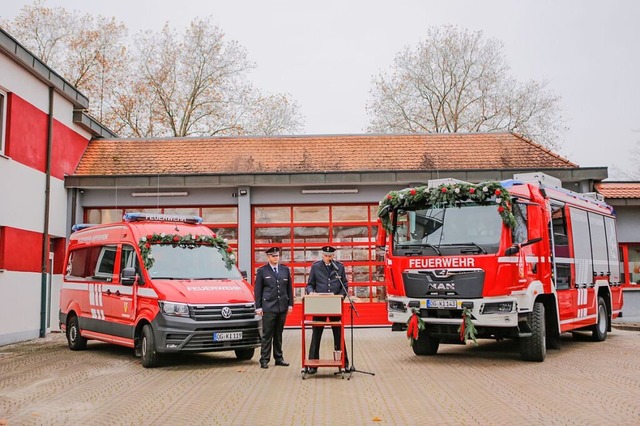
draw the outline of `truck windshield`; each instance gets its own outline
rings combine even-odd
[[[197,280],[218,279],[242,279],[241,275],[235,266],[228,268],[220,248],[209,246],[183,247],[166,244],[154,244],[152,251],[154,259],[153,266],[149,269],[149,273],[152,278],[163,279],[193,279]]]
[[[459,207],[433,208],[411,211],[397,210],[396,215],[396,222],[394,230],[394,250],[396,255],[442,255],[468,253],[495,253],[498,249],[502,228],[502,220],[495,205],[488,205],[482,206],[469,203]]]

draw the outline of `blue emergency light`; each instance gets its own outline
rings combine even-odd
[[[74,224],[72,227],[72,232],[76,232],[81,230],[96,226],[96,224],[82,223],[78,224]]]
[[[123,220],[126,222],[153,221],[166,222],[180,222],[194,224],[202,224],[202,218],[198,216],[180,215],[154,214],[156,213],[141,213],[137,212],[135,213],[127,213],[123,216]]]

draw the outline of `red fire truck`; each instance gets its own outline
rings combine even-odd
[[[544,361],[547,348],[559,349],[561,332],[591,331],[593,341],[605,341],[612,322],[620,313],[623,301],[619,265],[615,217],[611,208],[594,194],[581,194],[563,188],[559,180],[539,172],[515,175],[513,180],[475,184],[449,179],[430,181],[428,185],[390,192],[380,203],[379,213],[382,223],[381,239],[385,240],[385,268],[388,290],[388,318],[395,330],[404,329],[411,319],[419,321],[419,332],[411,344],[416,355],[435,355],[441,343],[464,344],[468,337],[497,339],[518,338],[522,360]]]

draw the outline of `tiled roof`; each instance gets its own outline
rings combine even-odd
[[[454,134],[351,135],[183,138],[153,139],[99,139],[91,141],[76,171],[76,176],[223,174],[348,172],[373,171],[506,169],[577,168],[577,165],[539,145],[513,133],[452,133]]]
[[[602,182],[595,185],[595,189],[607,199],[618,199],[627,198],[640,199],[640,182]]]

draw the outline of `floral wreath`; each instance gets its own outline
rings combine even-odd
[[[217,236],[215,233],[211,236],[186,234],[188,235],[167,234],[163,233],[159,234],[154,233],[141,238],[138,243],[145,267],[148,271],[153,265],[155,260],[151,252],[151,244],[170,244],[175,247],[178,246],[184,248],[194,248],[200,246],[212,246],[220,249],[223,254],[227,269],[229,269],[236,264],[232,248],[228,244],[227,239]]]
[[[486,182],[475,185],[466,183],[448,183],[433,187],[420,186],[389,192],[384,199],[380,201],[378,214],[381,219],[383,227],[390,232],[392,228],[390,213],[399,208],[417,209],[432,206],[454,205],[462,201],[472,201],[480,205],[488,205],[494,202],[498,205],[497,209],[505,225],[512,229],[516,223],[512,210],[511,197],[508,191],[498,182]]]

